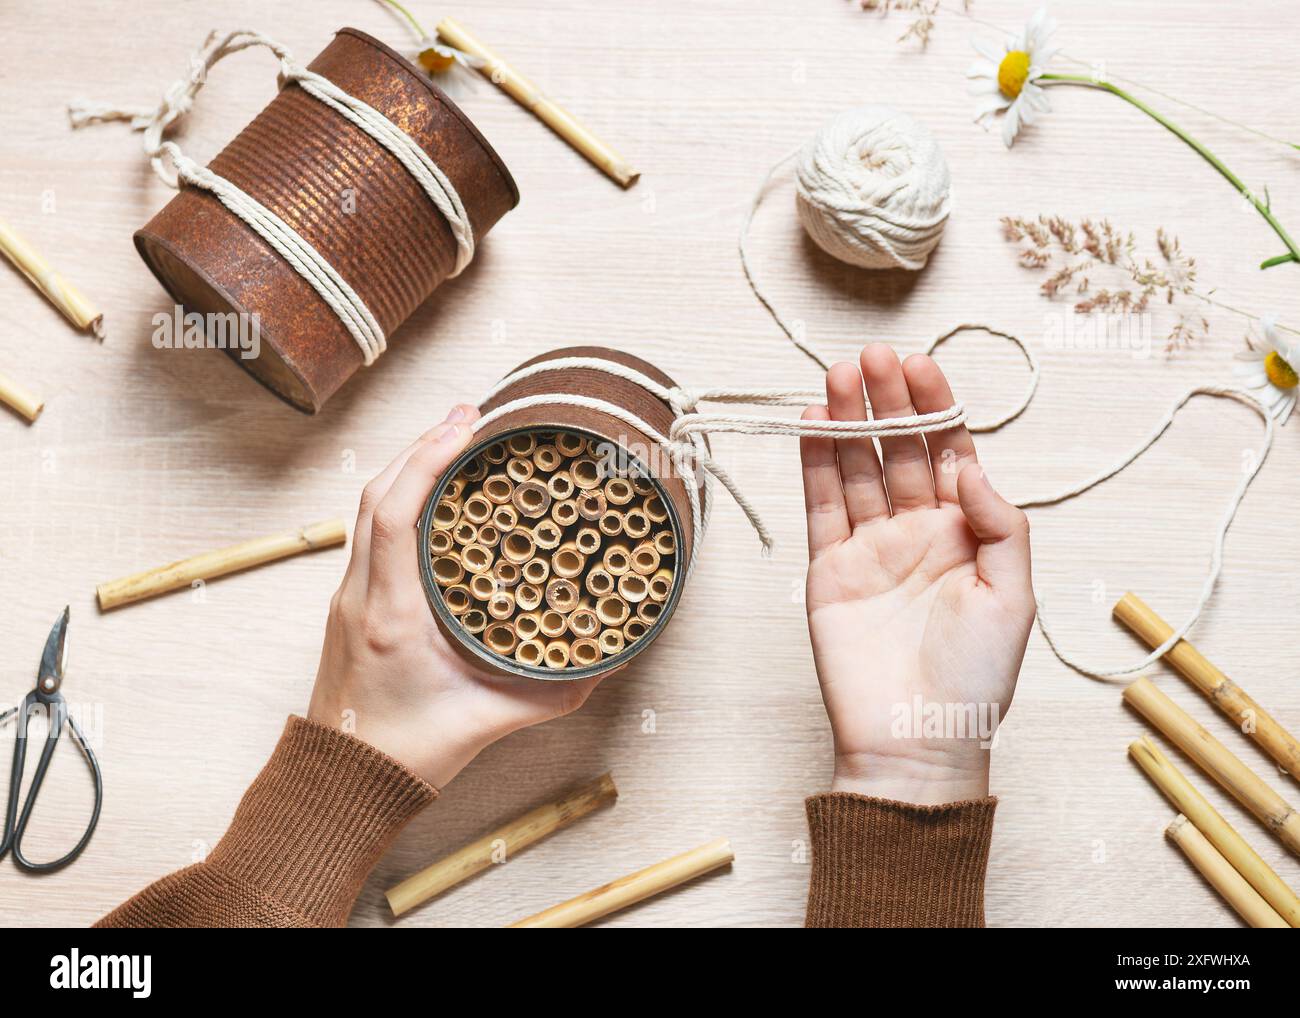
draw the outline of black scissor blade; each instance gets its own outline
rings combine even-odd
[[[70,607],[66,606],[51,630],[46,642],[42,656],[38,676],[38,687],[44,690],[47,680],[54,679],[53,688],[57,688],[63,678],[66,661],[67,631],[70,615]]]

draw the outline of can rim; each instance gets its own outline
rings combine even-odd
[[[482,147],[495,166],[510,190],[513,198],[512,208],[517,207],[520,200],[520,191],[512,174],[501,157],[474,123],[452,99],[410,60],[382,41],[359,29],[348,26],[337,30],[335,35],[349,34],[372,46],[383,55],[391,59],[423,86],[457,118]]]
[[[674,581],[659,618],[648,627],[644,635],[615,655],[587,667],[558,670],[524,665],[513,658],[507,658],[491,650],[464,630],[446,606],[432,572],[432,561],[428,551],[428,542],[434,510],[447,486],[465,464],[487,446],[506,441],[512,436],[551,430],[567,431],[603,442],[612,441],[608,437],[582,427],[568,426],[525,425],[496,433],[468,447],[443,473],[428,498],[417,525],[417,549],[422,586],[431,609],[455,639],[486,663],[517,676],[548,681],[573,681],[609,672],[628,663],[647,648],[663,631],[675,611],[684,586],[685,573],[681,566],[683,542],[682,522],[676,507],[663,485],[639,456],[619,442],[622,451],[656,488],[667,511],[677,549],[678,567],[675,572]]]

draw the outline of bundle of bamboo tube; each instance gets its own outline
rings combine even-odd
[[[518,432],[481,450],[448,481],[433,511],[427,546],[431,573],[447,611],[489,651],[527,667],[560,670],[588,668],[617,655],[648,632],[663,612],[676,578],[677,546],[668,507],[650,478],[619,470],[598,441],[572,431]]]

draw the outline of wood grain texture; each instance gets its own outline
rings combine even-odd
[[[999,236],[1002,214],[1107,215],[1150,247],[1158,225],[1177,234],[1220,301],[1300,321],[1299,268],[1254,269],[1280,249],[1262,220],[1184,146],[1114,99],[1078,89],[1053,93],[1054,110],[1010,151],[972,124],[963,81],[973,24],[945,8],[926,53],[895,43],[907,20],[864,13],[847,0],[624,3],[566,0],[540,7],[488,0],[417,13],[459,17],[638,166],[643,180],[624,193],[507,97],[481,81],[462,104],[517,177],[523,200],[495,229],[472,266],[414,315],[388,353],[310,420],[281,405],[217,352],[154,350],[150,317],[170,304],[130,246],[132,233],[170,197],[121,126],[71,133],[63,109],[72,96],[152,104],[210,27],[256,26],[308,58],[348,23],[405,47],[403,26],[371,2],[131,4],[48,6],[0,0],[1,214],[103,306],[110,339],[102,346],[75,331],[13,270],[0,271],[0,363],[48,400],[36,425],[0,415],[0,632],[9,651],[0,699],[15,701],[29,689],[46,632],[63,604],[72,603],[70,701],[91,704],[107,788],[100,830],[81,860],[40,881],[0,863],[0,923],[83,925],[216,842],[291,711],[305,711],[329,597],[346,565],[343,550],[307,555],[101,616],[93,603],[97,581],[355,508],[362,485],[417,434],[527,357],[574,342],[620,346],[690,384],[807,384],[816,378],[747,293],[734,250],[741,217],[766,168],[848,104],[878,100],[909,109],[936,132],[952,167],[957,203],[945,238],[923,274],[864,274],[831,262],[800,235],[787,179],[779,180],[755,224],[754,257],[776,300],[823,346],[847,357],[866,339],[888,339],[908,353],[960,321],[983,321],[1019,333],[1041,350],[1045,373],[1036,403],[1014,424],[979,443],[993,480],[1014,496],[1058,487],[1115,459],[1190,383],[1227,379],[1245,321],[1211,308],[1211,337],[1177,359],[1043,349],[1053,306]],[[391,925],[382,889],[604,769],[622,790],[616,808],[403,916],[396,925],[501,925],[715,837],[731,839],[735,866],[604,920],[604,925],[792,925],[802,922],[808,875],[803,796],[827,787],[831,749],[799,604],[805,555],[794,442],[723,435],[713,448],[763,511],[779,543],[768,562],[738,511],[720,501],[701,565],[665,637],[571,718],[509,737],[482,755],[403,834],[366,885],[352,923]],[[992,767],[999,807],[986,898],[990,925],[1231,925],[1240,922],[1162,834],[1174,812],[1124,754],[1145,727],[1111,685],[1073,675],[1034,637]],[[1033,512],[1037,584],[1066,647],[1124,664],[1144,650],[1108,613],[1127,588],[1173,622],[1194,604],[1218,514],[1259,431],[1249,410],[1198,400],[1138,467],[1070,504]],[[1279,0],[1239,8],[1208,1],[1054,3],[1070,54],[1300,141],[1300,82],[1292,72],[1298,9]],[[1228,539],[1225,575],[1193,642],[1286,725],[1300,727],[1292,621],[1300,594],[1294,516],[1300,497],[1300,422],[1284,428]],[[222,64],[179,137],[192,157],[210,159],[275,92],[273,63],[251,52]],[[1196,113],[1168,108],[1255,187],[1266,185],[1280,220],[1300,229],[1296,155]],[[990,338],[950,342],[939,358],[976,417],[1008,405],[1025,381],[1015,352]],[[28,839],[53,851],[73,837],[90,797],[73,754],[62,752]],[[1189,713],[1284,793],[1291,781],[1165,667],[1152,676]],[[1204,781],[1206,796],[1287,882],[1300,885],[1300,866],[1238,805]],[[1022,2],[974,0],[977,16],[1010,27],[1029,12]],[[1224,53],[1248,46],[1248,70],[1224,74]]]

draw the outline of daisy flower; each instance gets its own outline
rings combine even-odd
[[[1050,43],[1056,24],[1043,7],[1038,10],[1018,36],[1007,36],[1001,47],[974,39],[973,44],[980,58],[967,69],[970,93],[977,97],[976,121],[987,128],[1000,112],[1002,116],[1002,137],[1007,148],[1012,145],[1022,125],[1032,124],[1039,114],[1051,111],[1045,89],[1049,86],[1076,86],[1110,93],[1144,113],[1186,143],[1224,177],[1262,216],[1286,248],[1286,253],[1265,260],[1259,267],[1266,268],[1292,261],[1300,263],[1300,244],[1293,240],[1272,212],[1266,195],[1256,195],[1208,148],[1136,95],[1099,76],[1049,72],[1046,65],[1061,50]]]
[[[967,90],[976,97],[976,121],[987,129],[997,114],[1002,113],[1002,138],[1007,148],[1012,145],[1022,125],[1030,125],[1039,113],[1049,112],[1050,108],[1044,89],[1038,83],[1048,63],[1059,48],[1051,45],[1050,38],[1057,25],[1044,7],[1037,11],[1019,35],[1007,37],[1000,50],[998,45],[973,39],[973,45],[980,58],[967,69],[966,76],[971,80]]]
[[[426,33],[412,13],[397,0],[384,0],[402,16],[413,29],[418,40],[414,56],[415,62],[440,84],[447,93],[455,94],[458,90],[456,85],[463,84],[472,89],[473,77],[472,71],[481,69],[487,64],[484,60],[453,47]]]
[[[1300,341],[1284,339],[1273,315],[1261,316],[1262,338],[1247,337],[1248,350],[1235,355],[1234,374],[1243,387],[1263,405],[1279,424],[1284,424],[1296,406],[1300,376]]]
[[[450,82],[462,83],[472,90],[473,74],[468,72],[487,66],[485,61],[478,57],[467,53],[432,38],[425,38],[419,42],[416,57],[417,63],[447,91],[454,91],[447,86]]]

